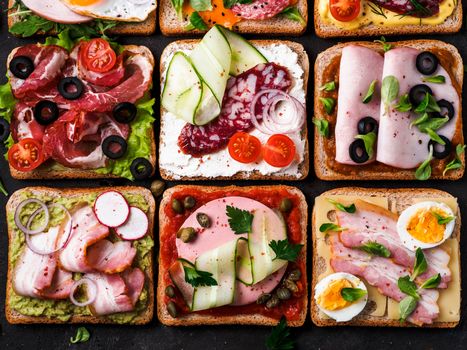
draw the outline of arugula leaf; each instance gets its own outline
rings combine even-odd
[[[302,244],[292,244],[286,239],[277,241],[273,239],[269,244],[269,245],[276,255],[273,259],[274,260],[278,259],[283,260],[294,262],[297,260],[300,251],[303,246]]]
[[[209,28],[201,17],[198,12],[194,12],[190,15],[189,20],[190,23],[185,27],[185,31],[189,31],[197,29],[198,30],[206,30]]]
[[[79,327],[75,336],[70,338],[70,342],[73,344],[87,342],[90,338],[90,334],[88,330],[84,327]]]
[[[176,12],[179,19],[182,19],[183,17],[183,5],[185,0],[171,0],[171,2]]]
[[[426,133],[431,137],[429,138],[439,144],[444,146],[446,144],[444,140],[442,140],[440,136],[433,130],[429,128],[427,128],[425,129]]]
[[[401,300],[399,304],[400,320],[402,322],[404,321],[410,316],[417,306],[417,299],[411,296],[408,296]]]
[[[327,138],[328,136],[329,138],[329,123],[327,120],[323,119],[321,119],[313,118],[312,120],[313,124],[317,127],[319,134]]]
[[[254,216],[252,213],[246,210],[242,210],[238,208],[231,206],[226,206],[226,212],[227,216],[230,227],[234,232],[236,234],[251,233],[252,228],[252,224]]]
[[[190,6],[196,11],[211,11],[213,7],[212,8],[211,0],[190,0]]]
[[[431,212],[431,213],[437,220],[438,224],[442,225],[450,222],[456,218],[454,216],[450,216],[444,217],[443,216],[439,214],[434,211]]]
[[[319,88],[320,91],[324,91],[328,92],[335,91],[336,87],[336,85],[335,81],[331,81],[326,83],[320,87]]]
[[[285,316],[283,316],[280,321],[278,325],[272,329],[272,331],[266,340],[266,348],[269,350],[290,350],[294,349],[294,341],[291,339],[290,330],[287,325]]]
[[[213,276],[211,272],[197,270],[194,266],[190,266],[182,263],[185,275],[185,281],[194,287],[213,286],[218,285],[217,281],[211,276]]]
[[[287,18],[300,23],[301,25],[305,25],[306,23],[300,12],[296,6],[288,6],[290,7],[286,7],[280,14],[285,16]]]
[[[372,255],[377,256],[388,258],[391,256],[391,252],[383,245],[376,242],[369,241],[357,248],[365,252]]]
[[[408,94],[405,94],[400,97],[398,102],[394,107],[397,111],[402,112],[407,112],[411,110],[412,109],[412,105],[409,98]]]
[[[22,16],[21,20],[13,24],[9,29],[10,33],[19,36],[24,37],[22,38],[30,37],[39,32],[43,32],[46,33],[50,31],[55,27],[53,22],[35,15],[25,15],[27,16]]]
[[[430,151],[427,159],[416,169],[415,174],[415,178],[422,181],[427,180],[431,177],[431,173],[432,169],[430,164],[433,159],[433,148],[434,147],[430,146]]]
[[[438,287],[441,281],[441,277],[439,273],[435,275],[434,275],[423,282],[423,283],[420,287],[420,288],[427,289],[433,289]]]
[[[415,253],[415,260],[412,275],[410,276],[410,280],[413,281],[420,275],[424,273],[427,270],[428,266],[423,252],[421,248],[417,248],[417,249]]]
[[[363,103],[366,104],[370,102],[371,102],[372,98],[374,94],[375,89],[377,81],[378,80],[373,80],[370,84],[368,90],[366,94],[362,100]]]
[[[331,231],[338,232],[347,230],[347,228],[343,228],[333,223],[324,223],[319,227],[320,232],[326,232]]]
[[[3,182],[0,179],[0,192],[6,196],[8,196],[8,193],[4,186]]]
[[[405,277],[400,277],[398,280],[398,286],[401,292],[405,294],[409,295],[418,300],[420,297],[417,291],[417,286],[410,278],[410,276],[403,276]]]
[[[392,49],[392,44],[386,42],[386,38],[383,36],[381,36],[380,40],[374,40],[375,43],[379,43],[382,44],[383,48],[383,51],[386,52]],[[384,12],[383,13],[384,15]]]
[[[332,204],[339,210],[343,212],[351,213],[355,213],[356,211],[356,207],[353,203],[347,206],[344,205],[332,199],[328,198],[327,200]]]
[[[361,139],[363,140],[366,152],[370,158],[373,156],[374,150],[374,146],[376,139],[376,133],[374,132],[370,132],[364,135],[358,135],[354,137],[357,139]]]
[[[446,165],[446,166],[443,172],[443,176],[445,175],[447,171],[454,170],[462,168],[462,163],[460,157],[461,154],[464,153],[465,149],[467,146],[465,145],[458,144],[456,147],[456,155],[454,159]]]
[[[423,82],[427,82],[439,84],[444,84],[446,80],[444,76],[442,75],[437,75],[435,76],[427,77],[423,77],[422,80]]]
[[[11,122],[11,117],[12,117],[16,101],[12,93],[11,86],[9,83],[7,83],[3,85],[0,85],[0,116],[8,122]]]
[[[382,84],[381,93],[381,98],[386,108],[388,108],[391,102],[396,99],[399,93],[399,83],[396,77],[391,75],[384,77]]]
[[[354,302],[366,295],[367,293],[365,290],[357,288],[345,288],[341,289],[341,295],[344,300],[350,302]]]
[[[432,95],[428,93],[426,93],[421,103],[415,108],[414,112],[418,114],[421,114],[426,112],[430,113],[431,112],[440,112],[441,110],[436,101]]]
[[[331,97],[320,97],[319,99],[323,106],[327,114],[330,115],[332,114],[335,106],[335,99]]]

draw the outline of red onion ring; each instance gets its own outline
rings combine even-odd
[[[49,222],[50,214],[49,216],[49,211],[45,203],[37,199],[31,198],[21,202],[17,207],[15,212],[14,219],[16,225],[21,231],[27,235],[32,235],[37,234],[43,232],[46,227],[48,226]],[[35,211],[31,216],[37,216],[40,212],[45,211],[45,221],[43,225],[35,230],[31,230],[29,226],[33,221],[29,218],[26,227],[21,223],[21,219],[20,217],[21,211],[24,207],[31,203],[36,203],[41,207]]]
[[[95,282],[85,277],[73,283],[70,292],[70,299],[73,304],[80,307],[83,307],[93,303],[95,300],[97,296],[97,286]],[[87,286],[90,290],[87,290],[88,297],[87,301],[83,302],[79,302],[75,299],[74,295],[76,291],[77,288],[83,284],[86,284]],[[90,292],[91,296],[89,298],[89,294]]]

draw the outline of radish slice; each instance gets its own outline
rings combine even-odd
[[[114,228],[120,226],[126,222],[129,216],[130,212],[130,208],[126,200],[122,194],[118,192],[114,191],[110,191],[102,193],[98,196],[95,202],[94,207],[94,211],[99,222],[104,225],[108,227]]]
[[[130,207],[130,215],[128,219],[124,224],[120,226],[115,229],[116,233],[124,240],[134,240],[139,239],[145,236],[148,230],[149,222],[147,216],[145,212],[139,208],[135,207]]]

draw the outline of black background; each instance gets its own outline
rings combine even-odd
[[[0,349],[26,348],[31,349],[61,349],[68,348],[93,349],[263,349],[265,340],[271,329],[253,326],[171,327],[162,326],[155,317],[151,323],[145,326],[86,325],[91,334],[91,338],[87,343],[76,345],[69,344],[70,337],[74,335],[78,325],[11,325],[7,323],[4,313],[5,289],[7,274],[7,253],[8,241],[4,210],[7,198],[0,194],[0,305],[0,322],[1,326]],[[466,298],[463,292],[461,324],[455,329],[377,328],[350,327],[320,328],[313,325],[308,312],[305,326],[290,330],[299,349],[406,349],[410,348],[429,349],[467,349]],[[309,177],[303,181],[291,182],[286,183],[298,187],[305,193],[311,211],[314,197],[326,190],[338,187],[351,186],[396,188],[401,187],[429,187],[448,191],[458,198],[461,210],[465,217],[467,194],[467,182],[465,178],[459,181],[429,181],[425,182],[411,181],[399,182],[395,181],[373,182],[364,181],[323,182],[316,178],[311,164]],[[90,187],[134,184],[125,180],[65,180],[21,181],[13,180],[10,176],[6,161],[0,156],[0,176],[10,194],[21,187],[36,185],[58,187]],[[310,62],[310,75],[308,103],[308,121],[310,125],[313,112],[313,64],[318,53],[342,40],[325,40],[317,38],[314,32],[312,16],[313,8],[313,0],[309,0],[310,13],[309,28],[303,36],[291,39],[303,44],[309,56]],[[8,54],[13,48],[35,40],[18,40],[8,33],[5,10],[7,1],[1,0],[2,15],[0,26],[0,83],[5,83],[5,64]],[[175,39],[162,36],[158,28],[156,34],[149,37],[129,37],[119,39],[123,43],[145,45],[150,48],[158,61],[165,46]],[[467,61],[467,37],[464,25],[460,32],[454,35],[437,36],[427,35],[417,38],[440,39],[455,45]],[[462,264],[466,272],[467,256],[464,252],[467,247],[467,239],[461,239]],[[154,77],[154,96],[159,96],[159,76],[157,68]],[[235,185],[272,184],[264,181],[236,181]],[[206,181],[198,184],[221,185],[233,184],[226,181]],[[158,141],[158,110],[156,110],[155,133]],[[313,134],[310,130],[310,154],[313,155]],[[392,41],[408,39],[416,37],[390,37]],[[133,185],[149,186],[151,181],[143,181]],[[463,110],[467,110],[467,105],[464,98]],[[173,182],[166,185],[171,187],[177,183]],[[159,246],[155,246],[156,257]],[[311,252],[307,259],[311,263]],[[156,170],[156,178],[160,177]],[[361,38],[371,40],[375,38]],[[157,226],[154,232],[158,232]]]

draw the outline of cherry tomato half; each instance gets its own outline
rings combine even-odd
[[[333,17],[337,20],[343,22],[348,22],[353,20],[359,15],[361,6],[361,0],[330,0],[330,10]]]
[[[83,45],[83,46],[80,50],[81,59],[86,68],[91,71],[101,73],[110,71],[115,65],[117,59],[115,51],[111,47],[109,43],[103,39],[97,38],[99,39],[93,39]]]
[[[272,166],[282,168],[287,166],[294,160],[296,151],[295,144],[288,136],[281,134],[276,134],[271,136],[268,140],[266,144],[263,148],[263,157],[266,162]]]
[[[8,160],[11,166],[17,170],[24,172],[31,171],[35,169],[44,162],[43,149],[41,143],[34,139],[30,138],[26,138],[21,140],[17,143],[12,146],[8,152]]]
[[[249,163],[253,162],[257,160],[261,153],[261,143],[258,138],[247,133],[243,132],[237,132],[230,138],[228,146],[228,150],[231,157],[235,160],[242,163]]]

